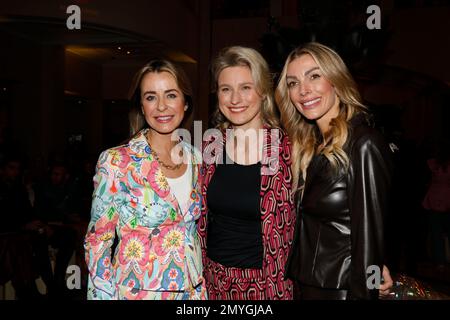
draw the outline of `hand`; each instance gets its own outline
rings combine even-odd
[[[379,294],[380,298],[385,298],[389,295],[390,291],[390,290],[393,286],[393,281],[388,268],[384,265],[383,266],[382,277],[384,281],[383,282],[380,286],[379,290]]]

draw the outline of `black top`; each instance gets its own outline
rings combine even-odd
[[[261,164],[241,165],[234,163],[228,158],[224,164],[218,164],[209,185],[207,193],[208,217],[207,242],[207,254],[210,259],[228,267],[249,268],[262,269],[263,253],[261,219],[260,202]]]
[[[287,276],[306,285],[322,288],[349,290],[347,299],[369,299],[378,297],[378,291],[367,287],[367,279],[373,272],[368,269],[371,265],[381,268],[384,262],[383,221],[387,208],[392,170],[389,148],[379,133],[366,125],[361,116],[357,116],[351,122],[351,128],[348,140],[343,148],[349,157],[350,163],[348,170],[340,169],[337,173],[333,171],[327,159],[322,155],[315,156],[308,167],[302,202],[298,203],[298,216],[295,239],[287,266]]]

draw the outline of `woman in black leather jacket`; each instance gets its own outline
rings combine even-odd
[[[383,222],[386,211],[392,169],[390,160],[390,152],[381,135],[367,124],[366,109],[362,103],[355,83],[341,58],[332,49],[317,43],[310,43],[295,50],[288,56],[276,90],[276,98],[281,114],[281,120],[291,139],[293,160],[294,186],[299,186],[297,194],[298,220],[294,242],[287,265],[287,276],[296,281],[300,288],[301,297],[305,299],[376,299],[379,294],[381,273],[384,263],[384,245]]]

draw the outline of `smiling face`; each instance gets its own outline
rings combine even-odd
[[[250,69],[244,66],[225,67],[220,73],[218,77],[218,105],[220,110],[230,123],[236,128],[240,128],[245,130],[251,128],[258,129],[262,127],[261,108],[263,99],[258,92]]]
[[[149,72],[143,77],[140,86],[142,111],[143,111],[145,119],[149,126],[158,134],[169,135],[180,126],[183,119],[186,106],[184,96],[177,83],[174,77],[168,72]]]
[[[336,94],[335,89],[331,83],[324,77],[323,73],[311,55],[305,54],[296,58],[288,64],[286,76],[287,85],[290,99],[300,113],[306,118],[310,120],[315,120],[322,133],[328,130],[330,121],[339,114],[339,99]]]

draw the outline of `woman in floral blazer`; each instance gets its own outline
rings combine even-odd
[[[200,216],[201,196],[198,178],[200,159],[192,146],[180,140],[173,142],[170,138],[182,121],[186,110],[191,107],[191,91],[186,77],[179,68],[164,60],[153,60],[137,73],[134,97],[138,109],[131,127],[136,131],[146,124],[150,127],[140,130],[127,144],[106,150],[101,154],[97,164],[90,222],[85,240],[86,258],[89,271],[88,288],[88,299],[131,299],[135,300],[164,299],[206,299],[206,293],[202,272],[201,250],[196,229],[196,221]],[[170,151],[175,143],[179,149],[179,155],[188,160],[178,164],[170,157]],[[112,261],[111,252],[116,233],[119,238]]]

